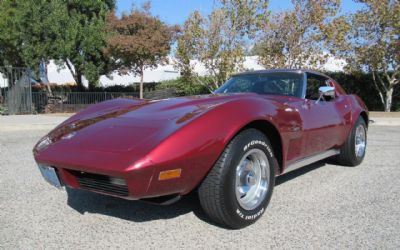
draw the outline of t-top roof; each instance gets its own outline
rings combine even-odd
[[[305,73],[310,73],[323,76],[329,78],[330,80],[330,77],[322,73],[316,71],[305,69],[285,69],[281,68],[283,69],[273,69],[263,70],[247,71],[232,75],[234,76],[243,75],[254,74],[258,74],[277,73],[296,73],[300,74]]]

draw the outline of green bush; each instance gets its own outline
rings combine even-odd
[[[50,87],[52,91],[57,92],[78,92],[80,91],[77,85],[67,84],[60,85],[54,84],[49,84]],[[47,88],[46,84],[42,84],[42,83],[40,84],[32,85],[32,92],[46,92]]]
[[[4,115],[7,114],[7,108],[1,104],[0,105],[0,115]]]
[[[349,74],[341,72],[327,72],[325,73],[335,80],[344,88],[347,93],[351,94],[355,94],[361,97],[367,106],[369,110],[374,111],[382,111],[385,109],[381,103],[379,95],[374,85],[373,80],[371,74],[365,74],[361,73],[357,74]],[[392,103],[392,111],[400,111],[400,87],[398,84],[394,90],[393,98]]]
[[[104,87],[96,87],[89,89],[83,89],[79,88],[76,84],[64,84],[60,85],[54,84],[50,84],[50,87],[53,92],[139,92],[139,89],[140,83],[132,83],[134,84],[126,85],[116,85]],[[46,92],[46,85],[44,84],[35,84],[37,85],[32,85],[32,92]],[[150,82],[148,83],[144,83],[144,90],[145,92],[150,91],[152,91],[156,89],[156,85],[160,84],[155,82]]]
[[[374,86],[371,74],[348,74],[341,72],[326,72],[326,74],[330,76],[343,86],[347,93],[352,94],[356,94],[362,98],[370,110],[377,111],[383,111],[383,106],[380,101],[379,95]],[[157,83],[144,83],[144,91],[149,92],[154,90],[167,89],[175,89],[178,96],[185,96],[205,94],[211,93],[206,86],[212,86],[210,77],[199,77],[191,79],[181,78],[173,80],[162,81]],[[90,92],[139,92],[139,83],[135,83],[127,86],[121,85],[117,85],[106,87],[97,87],[93,89],[83,91]],[[53,92],[82,92],[82,89],[79,89],[77,85],[61,85],[51,84],[50,86]],[[392,111],[400,111],[400,85],[398,85],[394,88]],[[46,92],[46,85],[41,84],[32,86],[32,92]]]
[[[342,85],[347,93],[351,94],[355,94],[361,97],[366,104],[369,110],[374,111],[383,111],[384,109],[382,104],[381,104],[379,95],[375,88],[371,74],[349,74],[342,72],[324,72]],[[155,87],[158,89],[162,89],[175,88],[178,95],[182,96],[204,94],[210,93],[205,85],[210,85],[211,79],[207,77],[201,77],[195,80],[186,80],[181,78],[174,80],[163,81]],[[394,90],[393,99],[392,111],[400,111],[400,85],[397,85]],[[202,85],[198,82],[204,83]]]
[[[210,92],[205,85],[209,83],[209,78],[205,77],[200,77],[197,79],[192,79],[188,80],[182,77],[174,80],[168,80],[160,82],[161,83],[156,86],[156,89],[166,89],[173,88],[176,90],[176,94],[179,96],[186,96],[195,95],[206,94],[210,93]]]

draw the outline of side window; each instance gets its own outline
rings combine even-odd
[[[304,98],[312,100],[317,100],[319,97],[319,92],[318,90],[320,86],[326,86],[328,78],[318,75],[307,73],[307,80],[306,97]]]

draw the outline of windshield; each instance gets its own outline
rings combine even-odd
[[[303,75],[298,73],[282,72],[275,73],[264,73],[256,74],[238,75],[231,78],[227,81],[219,88],[214,93],[236,93],[251,92],[259,94],[263,94],[282,95],[289,96],[302,97],[303,83]]]

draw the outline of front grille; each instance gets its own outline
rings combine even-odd
[[[124,179],[109,176],[90,173],[72,170],[68,170],[72,175],[76,177],[77,181],[82,189],[86,189],[119,196],[129,196],[128,188],[126,184]]]

